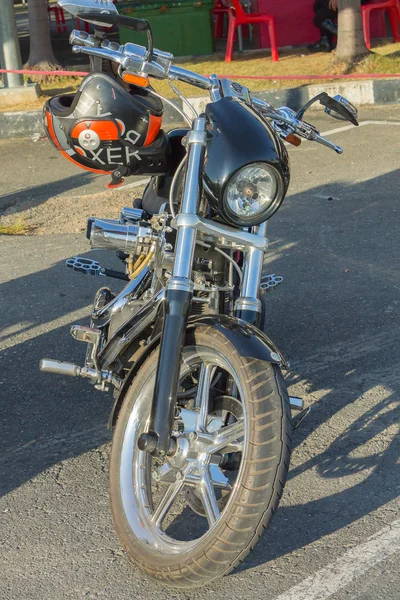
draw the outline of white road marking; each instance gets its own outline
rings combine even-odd
[[[149,182],[149,178],[145,179],[142,179],[138,181],[124,185],[115,189],[118,190],[116,191],[121,190],[122,191],[132,189],[139,187],[141,187],[145,185]]]
[[[359,127],[370,125],[395,125],[400,126],[400,121],[384,121],[366,120],[368,121],[363,121],[359,123]],[[322,136],[333,135],[331,134],[343,132],[351,129],[355,129],[355,126],[351,124],[345,126],[339,127],[335,129],[329,130],[321,133]]]
[[[341,589],[345,588],[354,580],[360,577],[373,566],[384,561],[400,550],[400,521],[399,519],[373,536],[366,542],[350,550],[338,559],[326,567],[318,571],[275,599],[278,600],[326,600]]]

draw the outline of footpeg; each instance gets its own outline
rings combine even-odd
[[[283,277],[278,275],[272,274],[268,275],[266,275],[262,277],[261,278],[260,289],[265,292],[276,287],[284,281]]]
[[[100,263],[96,261],[77,256],[66,260],[66,265],[76,271],[95,276],[106,276],[119,279],[126,281],[130,281],[128,275],[122,272],[109,269],[101,267]]]
[[[75,340],[85,342],[92,344],[97,344],[102,333],[100,329],[93,328],[77,325],[73,325],[70,330],[71,335]]]
[[[95,369],[83,367],[70,363],[48,359],[42,359],[39,364],[40,371],[46,372],[75,377],[83,377],[91,379],[95,383],[100,375]]]
[[[81,377],[89,379],[93,385],[95,383],[95,388],[101,391],[108,391],[109,387],[110,383],[118,390],[121,386],[121,379],[113,375],[111,371],[104,370],[100,372],[93,368],[85,367],[80,367],[74,364],[50,359],[42,359],[39,364],[40,371],[75,377]]]
[[[101,266],[98,262],[93,260],[84,258],[77,256],[66,260],[66,265],[76,271],[91,275],[98,276],[103,275]]]

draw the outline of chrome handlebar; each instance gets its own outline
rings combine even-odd
[[[285,140],[291,134],[297,135],[302,138],[319,143],[333,150],[339,154],[343,154],[343,149],[321,135],[316,127],[302,120],[298,119],[294,110],[286,107],[275,108],[270,104],[259,99],[252,98],[252,104],[263,116],[272,120],[275,131]]]
[[[295,111],[287,107],[276,108],[267,102],[263,101],[252,96],[247,88],[238,84],[225,85],[226,80],[221,83],[216,76],[206,77],[186,69],[173,65],[173,55],[154,49],[152,55],[152,60],[148,61],[149,55],[145,47],[130,43],[121,46],[117,43],[106,40],[99,41],[95,36],[75,30],[71,32],[70,41],[74,53],[98,57],[117,63],[124,72],[162,79],[177,80],[208,91],[213,101],[217,100],[227,94],[229,89],[240,88],[238,93],[234,93],[235,98],[241,98],[248,102],[266,118],[271,120],[275,131],[285,140],[291,134],[297,135],[302,138],[319,143],[341,154],[343,149],[322,136],[314,126],[297,118]]]
[[[145,47],[130,43],[121,46],[117,43],[106,40],[101,41],[100,45],[94,36],[77,30],[73,30],[70,36],[70,43],[73,45],[72,50],[75,54],[84,54],[97,57],[117,63],[121,67],[126,71],[131,73],[154,77],[158,79],[165,79],[178,80],[202,89],[208,90],[212,88],[213,84],[212,80],[196,73],[178,66],[172,65],[173,55],[169,53],[154,49],[152,55],[152,60],[148,61],[148,52]]]

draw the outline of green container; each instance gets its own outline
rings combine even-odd
[[[182,0],[184,1],[149,2],[127,2],[123,4],[118,4],[118,12],[123,15],[148,20],[152,29],[155,48],[172,53],[175,56],[188,56],[210,54],[214,51],[214,44],[211,21],[212,0]],[[139,33],[120,26],[120,37],[121,45],[130,42],[142,45],[147,45],[147,37],[145,33]]]

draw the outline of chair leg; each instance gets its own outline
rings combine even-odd
[[[76,25],[76,29],[81,30],[82,26],[83,26],[86,32],[89,33],[90,33],[90,27],[89,23],[78,18],[77,17],[75,21]]]
[[[400,41],[399,31],[398,14],[396,6],[388,9],[389,19],[392,32],[395,43],[396,42]]]
[[[90,24],[86,21],[80,20],[78,17],[78,22],[82,23],[84,28],[87,33],[90,33]],[[82,27],[78,25],[78,28]]]
[[[65,16],[64,10],[60,8],[59,10],[60,12],[61,21],[63,28],[64,31],[67,31]]]
[[[268,26],[270,41],[271,49],[272,61],[274,62],[278,62],[279,60],[278,50],[277,46],[276,35],[275,23],[273,19],[272,19],[268,21]]]
[[[61,31],[60,18],[59,11],[58,7],[53,7],[53,9],[55,17],[56,27],[57,33],[61,33],[62,29]]]
[[[217,40],[217,38],[222,38],[223,36],[223,19],[224,15],[222,13],[218,13],[216,14],[215,15],[215,23],[214,36]]]
[[[242,53],[243,51],[243,34],[242,25],[239,25],[237,28],[238,42],[239,49],[239,53]]]
[[[236,29],[236,20],[234,16],[230,14],[229,20],[226,51],[225,62],[231,62],[232,60],[233,49]]]
[[[364,36],[365,42],[368,49],[370,50],[371,45],[370,36],[370,11],[365,9],[362,9],[362,17]]]

